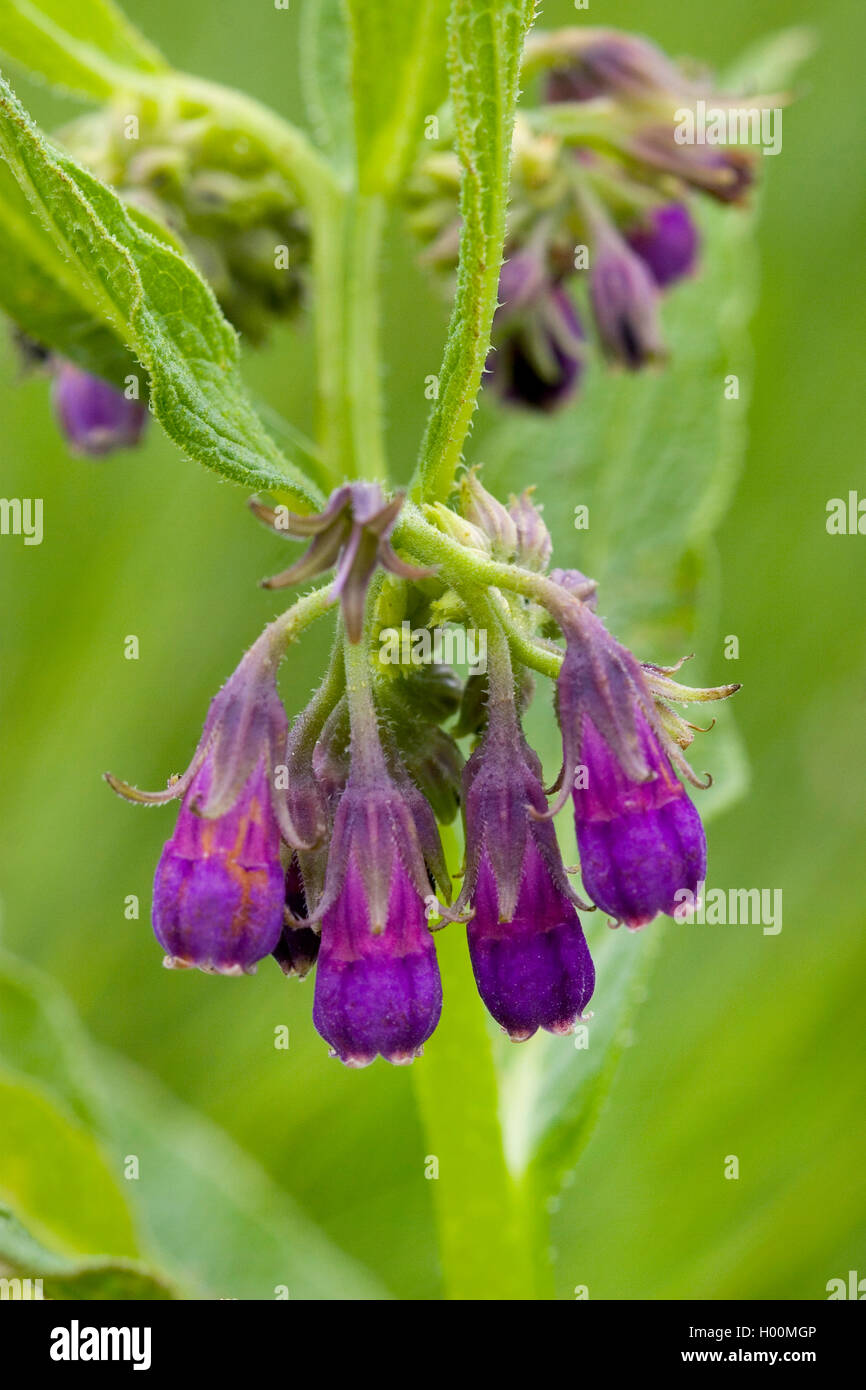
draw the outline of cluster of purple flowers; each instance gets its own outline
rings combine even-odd
[[[466,922],[469,952],[478,990],[491,1015],[516,1042],[542,1029],[565,1034],[583,1016],[594,989],[593,965],[578,914],[582,904],[569,883],[550,816],[572,794],[585,893],[597,907],[633,929],[674,908],[682,889],[697,895],[707,864],[704,828],[673,766],[688,774],[669,701],[691,696],[662,668],[643,666],[609,634],[584,596],[592,587],[575,571],[555,571],[543,580],[549,613],[567,640],[556,692],[564,755],[557,802],[550,807],[538,759],[520,727],[524,693],[507,655],[462,688],[454,672],[440,667],[378,678],[366,628],[345,648],[338,647],[323,685],[291,728],[277,690],[281,620],[268,626],[213,701],[188,770],[162,793],[142,793],[109,777],[114,788],[132,800],[155,803],[181,798],[180,814],[156,871],[152,920],[168,966],[241,976],[272,954],[286,973],[302,976],[316,965],[313,1022],[337,1058],[360,1067],[381,1056],[393,1063],[412,1062],[437,1025],[443,1002],[431,921]],[[430,574],[399,559],[387,539],[398,511],[367,483],[340,488],[321,517],[291,520],[314,541],[300,565],[304,575],[335,567],[344,614],[352,625],[377,562],[399,573]],[[473,481],[474,516],[502,536],[506,529],[522,561],[546,569],[550,539],[528,493],[505,509]],[[444,784],[462,806],[466,850],[463,889],[454,907],[436,819],[448,820]],[[460,709],[455,733],[475,732],[475,746],[465,764],[454,737],[438,726]],[[730,690],[700,693],[716,699]]]
[[[518,114],[513,151],[511,204],[491,350],[487,364],[489,385],[509,404],[551,412],[574,398],[580,387],[591,335],[607,362],[635,371],[666,356],[660,313],[662,295],[696,268],[701,241],[689,200],[697,193],[723,203],[742,203],[754,177],[755,153],[736,146],[685,144],[675,139],[677,111],[701,99],[727,110],[735,99],[716,94],[704,83],[695,81],[647,40],[609,30],[585,27],[534,34],[526,46],[524,74],[541,79],[541,107]],[[421,158],[408,194],[413,230],[428,245],[423,259],[436,270],[449,274],[456,262],[459,227],[456,162],[444,150]]]

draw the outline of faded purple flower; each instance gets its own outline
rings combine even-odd
[[[555,50],[559,59],[548,74],[546,95],[549,102],[580,102],[608,96],[640,101],[665,92],[673,93],[686,91],[687,85],[680,71],[663,52],[650,42],[637,36],[613,30],[580,28],[563,29],[550,36],[539,36],[539,46],[545,43]]]
[[[416,580],[428,577],[435,571],[409,564],[397,555],[388,539],[401,509],[405,494],[400,491],[387,503],[378,484],[366,482],[344,484],[333,492],[324,511],[313,515],[296,515],[284,507],[270,508],[253,499],[250,504],[256,515],[279,534],[293,539],[312,538],[309,548],[297,562],[278,575],[264,582],[264,588],[279,588],[304,582],[335,567],[334,593],[339,596],[347,632],[352,642],[360,640],[366,591],[377,565],[404,579]]]
[[[755,170],[755,155],[753,151],[739,147],[725,147],[678,143],[675,138],[675,128],[671,125],[652,125],[639,132],[630,143],[629,152],[633,157],[659,172],[676,176],[686,185],[697,189],[724,203],[741,203],[754,182]]]
[[[257,765],[230,811],[209,820],[196,807],[207,802],[214,770],[207,758],[193,779],[180,811],[174,833],[164,849],[156,871],[153,900],[153,931],[167,953],[166,964],[175,968],[196,967],[205,971],[228,974],[248,973],[278,945],[283,922],[284,878],[279,856],[280,830],[270,804],[270,789],[264,760]]]
[[[128,399],[111,384],[80,369],[71,362],[60,360],[55,369],[52,387],[52,399],[57,419],[71,449],[77,453],[100,457],[118,449],[133,447],[140,442],[148,417],[148,410],[142,402]]]

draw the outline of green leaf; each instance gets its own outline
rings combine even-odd
[[[163,1262],[182,1273],[183,1282],[194,1281],[206,1295],[271,1300],[280,1286],[287,1288],[291,1299],[334,1300],[381,1300],[390,1296],[374,1276],[334,1245],[245,1152],[214,1124],[179,1101],[151,1077],[122,1058],[104,1052],[98,1057],[104,1088],[105,1114],[116,1149],[138,1157],[140,1176],[135,1185],[138,1206]]]
[[[312,128],[318,143],[340,168],[347,168],[352,163],[354,148],[353,114],[351,96],[351,67],[346,9],[344,0],[306,0],[301,13],[300,42],[300,80],[305,103]]]
[[[262,425],[245,392],[240,375],[238,337],[222,315],[211,290],[177,248],[144,216],[129,211],[115,193],[44,139],[5,82],[0,79],[0,152],[41,224],[54,243],[58,278],[66,282],[70,272],[79,278],[94,313],[127,344],[148,373],[151,408],[171,438],[190,456],[250,489],[273,489],[305,511],[321,504],[321,496],[297,468],[286,461]]]
[[[93,1259],[75,1260],[48,1250],[29,1233],[8,1208],[0,1206],[0,1275],[25,1281],[22,1296],[56,1300],[60,1299],[113,1301],[142,1300],[168,1300],[179,1296],[179,1291],[170,1283],[137,1262],[125,1259]]]
[[[137,1247],[132,1218],[114,1168],[99,1143],[87,1129],[60,1109],[43,1089],[4,1070],[0,1074],[0,1113],[3,1117],[3,1141],[0,1150],[0,1200],[7,1202],[39,1239],[68,1253],[135,1256]]]
[[[136,371],[136,361],[110,327],[94,314],[87,288],[59,254],[53,240],[33,216],[30,205],[12,175],[8,165],[0,161],[0,307],[30,337],[120,387],[126,376]]]
[[[177,1282],[210,1296],[273,1298],[276,1286],[287,1285],[292,1298],[379,1300],[390,1294],[371,1274],[332,1243],[263,1170],[217,1126],[177,1100],[153,1078],[120,1057],[94,1049],[63,992],[45,975],[4,952],[0,954],[0,1104],[6,1105],[3,1077],[31,1099],[17,1105],[16,1120],[0,1146],[0,1193],[40,1243],[70,1253],[134,1255],[129,1213],[120,1205],[115,1175],[130,1156],[138,1160],[138,1177],[125,1182],[126,1196],[159,1264],[177,1270]],[[76,1260],[78,1297],[167,1297],[158,1289],[170,1287],[164,1276],[103,1259],[85,1267]],[[0,1262],[34,1275],[42,1273],[31,1258],[16,1264],[14,1239],[4,1244],[4,1226],[0,1219]],[[106,1293],[111,1280],[134,1289],[136,1280],[152,1281],[154,1293]],[[88,1121],[90,1133],[64,1115],[69,1108]],[[83,1156],[89,1159],[90,1188],[82,1181]],[[106,1166],[102,1145],[116,1157]]]
[[[489,343],[503,253],[510,174],[512,137],[522,49],[534,12],[534,0],[504,0],[493,7],[484,0],[453,0],[449,20],[449,63],[451,96],[462,172],[461,197],[462,228],[456,293],[439,380],[439,394],[428,421],[412,495],[416,501],[443,499],[449,494],[476,402]]]
[[[393,190],[403,171],[407,157],[422,134],[420,123],[425,99],[429,96],[429,77],[434,58],[442,53],[447,0],[421,0],[409,5],[403,0],[378,0],[375,5],[366,0],[347,0],[351,34],[351,79],[354,102],[356,144],[360,192],[367,194]]]
[[[22,1073],[39,1084],[79,1119],[92,1127],[96,1124],[98,1112],[92,1070],[88,1068],[84,1033],[63,992],[46,976],[5,951],[0,951],[0,1066]]]
[[[17,0],[0,0],[0,49],[14,62],[32,74],[63,90],[98,99],[109,97],[123,82],[125,69],[143,73],[159,73],[167,68],[160,54],[126,19],[122,12],[109,0]]]

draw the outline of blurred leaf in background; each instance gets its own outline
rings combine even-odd
[[[695,650],[695,679],[742,679],[736,717],[751,769],[748,795],[719,808],[710,828],[711,883],[783,890],[783,930],[670,924],[636,939],[615,932],[603,946],[594,1029],[619,1016],[613,961],[630,947],[655,953],[650,997],[616,1029],[623,1058],[596,1129],[580,1157],[546,1146],[558,1296],[587,1284],[592,1298],[824,1297],[826,1281],[866,1260],[862,1019],[866,877],[862,865],[865,670],[854,599],[865,591],[863,539],[827,536],[825,503],[859,482],[852,449],[866,422],[854,378],[863,318],[850,275],[865,206],[858,137],[864,118],[859,55],[866,19],[854,1],[733,0],[720,11],[621,2],[607,20],[726,68],[750,42],[795,21],[813,24],[819,43],[796,104],[786,111],[782,154],[767,164],[756,270],[742,224],[720,214],[704,276],[670,298],[671,377],[592,379],[575,410],[542,430],[482,412],[470,448],[505,490],[536,480],[560,563],[578,565],[601,581],[601,612],[650,659]],[[45,498],[46,538],[37,549],[5,536],[0,544],[0,737],[3,753],[0,889],[3,946],[62,986],[7,961],[0,998],[0,1062],[7,1094],[68,1146],[81,1197],[73,1224],[52,1190],[49,1158],[29,1152],[27,1191],[18,1164],[0,1170],[0,1198],[34,1220],[3,1227],[0,1263],[17,1269],[36,1241],[57,1280],[91,1277],[87,1259],[107,1253],[162,1289],[268,1299],[281,1284],[295,1297],[438,1297],[441,1289],[425,1137],[406,1071],[380,1065],[356,1075],[331,1063],[309,1020],[310,989],[266,967],[244,982],[162,972],[148,923],[151,874],[172,813],[117,806],[99,779],[108,766],[150,786],[187,763],[211,694],[276,605],[254,585],[280,563],[280,548],[244,515],[243,495],[193,468],[157,430],[142,450],[98,465],[70,459],[51,422],[44,381],[21,381],[10,350],[2,358],[2,494]],[[130,0],[129,15],[177,65],[240,86],[299,118],[298,73],[286,75],[310,1],[287,12],[153,0],[146,15]],[[446,315],[394,225],[388,245],[385,326],[390,451],[408,478],[425,419],[424,378],[438,366]],[[541,1134],[589,1053],[539,1037],[509,1057],[505,1118],[511,1161],[519,1167],[528,1127]],[[309,332],[301,325],[245,366],[256,392],[301,426],[310,424]],[[712,377],[729,353],[743,356],[741,417],[704,409],[687,391],[695,364]],[[283,675],[288,707],[298,710],[316,681],[328,641],[324,631],[307,637]],[[738,745],[716,730],[700,745],[708,767],[727,759],[743,786]],[[550,766],[555,756],[550,706],[538,698],[529,729]],[[20,96],[48,128],[60,118],[60,103],[22,80]],[[748,449],[740,478],[720,431],[743,431],[748,394]],[[705,310],[717,276],[737,290],[726,316]],[[568,0],[548,0],[545,26],[575,21]],[[749,348],[742,333],[755,280],[761,284]],[[574,531],[573,506],[590,505],[590,532]],[[733,491],[733,505],[711,547],[704,542]],[[124,660],[127,635],[139,637],[139,660]],[[739,660],[724,659],[727,635],[739,637]],[[139,1179],[123,1176],[126,1156],[139,1156]],[[289,1027],[289,1050],[274,1048],[275,1028]],[[675,420],[677,458],[661,447]],[[739,1157],[739,1179],[724,1178],[728,1156]]]

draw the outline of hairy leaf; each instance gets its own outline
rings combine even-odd
[[[179,1283],[211,1296],[273,1299],[277,1285],[287,1285],[292,1298],[387,1299],[387,1289],[322,1233],[271,1178],[217,1126],[177,1100],[154,1079],[119,1057],[94,1049],[63,992],[47,977],[4,952],[0,954],[0,1101],[5,1119],[0,1156],[0,1194],[40,1244],[69,1253],[135,1255],[136,1247],[117,1176],[130,1155],[138,1161],[138,1176],[126,1184],[126,1195],[161,1264],[178,1272]],[[44,1270],[75,1282],[73,1297],[179,1297],[166,1277],[113,1259],[70,1263],[46,1254],[46,1264],[38,1264],[20,1229],[0,1214],[0,1264],[37,1277]],[[88,1128],[66,1116],[72,1108]]]
[[[33,217],[32,209],[6,163],[0,162],[0,307],[33,340],[76,362],[79,366],[121,386],[125,377],[136,370],[136,361],[118,337],[95,312],[87,286],[59,254],[52,238]]]
[[[148,374],[151,408],[172,439],[192,457],[246,487],[279,491],[305,511],[320,503],[320,496],[299,470],[285,460],[254,411],[240,378],[238,337],[222,315],[211,290],[174,244],[141,214],[131,214],[114,192],[45,140],[5,82],[0,80],[0,153],[56,250],[55,267],[65,261],[80,281],[95,314],[128,345]]]
[[[113,1301],[144,1300],[168,1300],[179,1296],[179,1292],[171,1283],[135,1261],[127,1259],[72,1259],[47,1249],[17,1220],[9,1208],[0,1206],[0,1275],[23,1281],[21,1296],[56,1300],[60,1299]]]

